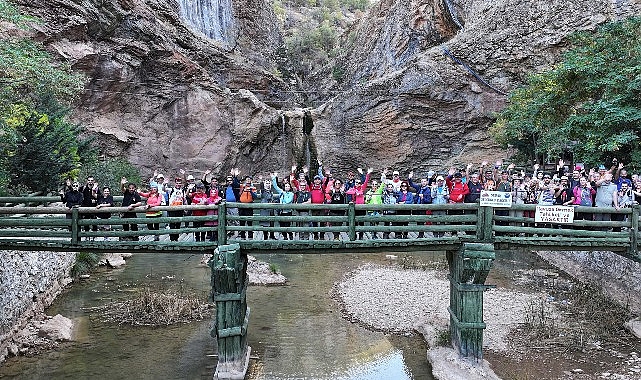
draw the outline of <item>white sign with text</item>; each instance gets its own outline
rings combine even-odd
[[[492,191],[488,191],[482,190],[480,198],[480,206],[501,207],[512,207],[512,194],[509,192]]]
[[[574,208],[566,206],[536,206],[535,222],[540,223],[550,223],[565,224],[569,224],[573,223],[574,215]]]

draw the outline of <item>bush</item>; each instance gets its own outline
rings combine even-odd
[[[79,179],[84,179],[89,176],[93,176],[100,187],[109,186],[113,194],[120,189],[120,181],[122,177],[126,177],[130,183],[141,184],[141,175],[139,169],[126,160],[119,158],[112,158],[101,160],[94,158],[82,167],[79,173]]]
[[[80,252],[76,253],[76,259],[74,264],[71,269],[71,277],[77,278],[81,275],[90,273],[94,268],[98,265],[100,258],[97,253],[85,252]]]

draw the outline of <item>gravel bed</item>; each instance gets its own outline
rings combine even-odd
[[[447,309],[449,305],[449,284],[446,271],[426,270],[411,270],[371,265],[366,265],[348,274],[335,287],[335,294],[343,306],[346,316],[376,330],[405,334],[410,334],[416,330],[423,331],[422,325],[431,325],[441,330],[446,330],[449,322],[449,315]],[[487,325],[484,336],[484,347],[499,351],[505,351],[509,349],[506,339],[509,331],[524,322],[526,305],[544,295],[524,293],[513,290],[492,289],[485,292],[484,299],[484,318]]]

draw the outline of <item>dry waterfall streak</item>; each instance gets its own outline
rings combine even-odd
[[[493,86],[486,81],[482,78],[473,70],[467,65],[459,59],[454,56],[447,48],[443,47],[443,53],[457,63],[462,66],[472,75],[480,82],[497,93],[503,95],[507,96],[507,93]]]

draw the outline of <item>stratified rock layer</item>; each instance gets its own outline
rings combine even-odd
[[[312,82],[303,84],[307,98],[321,105],[311,111],[315,123],[308,140],[302,133],[303,110],[293,102],[299,97],[297,84],[285,83],[275,75],[275,53],[283,38],[269,1],[232,0],[236,33],[233,46],[205,38],[200,32],[194,32],[180,19],[177,2],[166,0],[137,1],[125,0],[90,1],[54,0],[19,0],[24,10],[45,20],[36,36],[51,50],[88,75],[89,82],[75,112],[75,120],[86,126],[108,156],[126,157],[149,173],[155,168],[172,174],[183,167],[198,177],[206,168],[221,176],[234,167],[251,174],[285,170],[293,163],[303,163],[321,156],[325,163],[340,172],[360,166],[389,167],[422,174],[429,168],[437,169],[508,156],[489,140],[487,130],[507,100],[504,94],[523,82],[527,74],[553,66],[567,45],[567,36],[579,30],[592,30],[605,22],[641,13],[641,1],[582,0],[570,2],[555,0],[521,1],[493,0],[381,0],[370,8],[345,39],[342,56]],[[484,85],[443,53],[445,48],[466,63],[499,92]],[[335,67],[344,73],[341,83],[336,83],[330,74]]]

